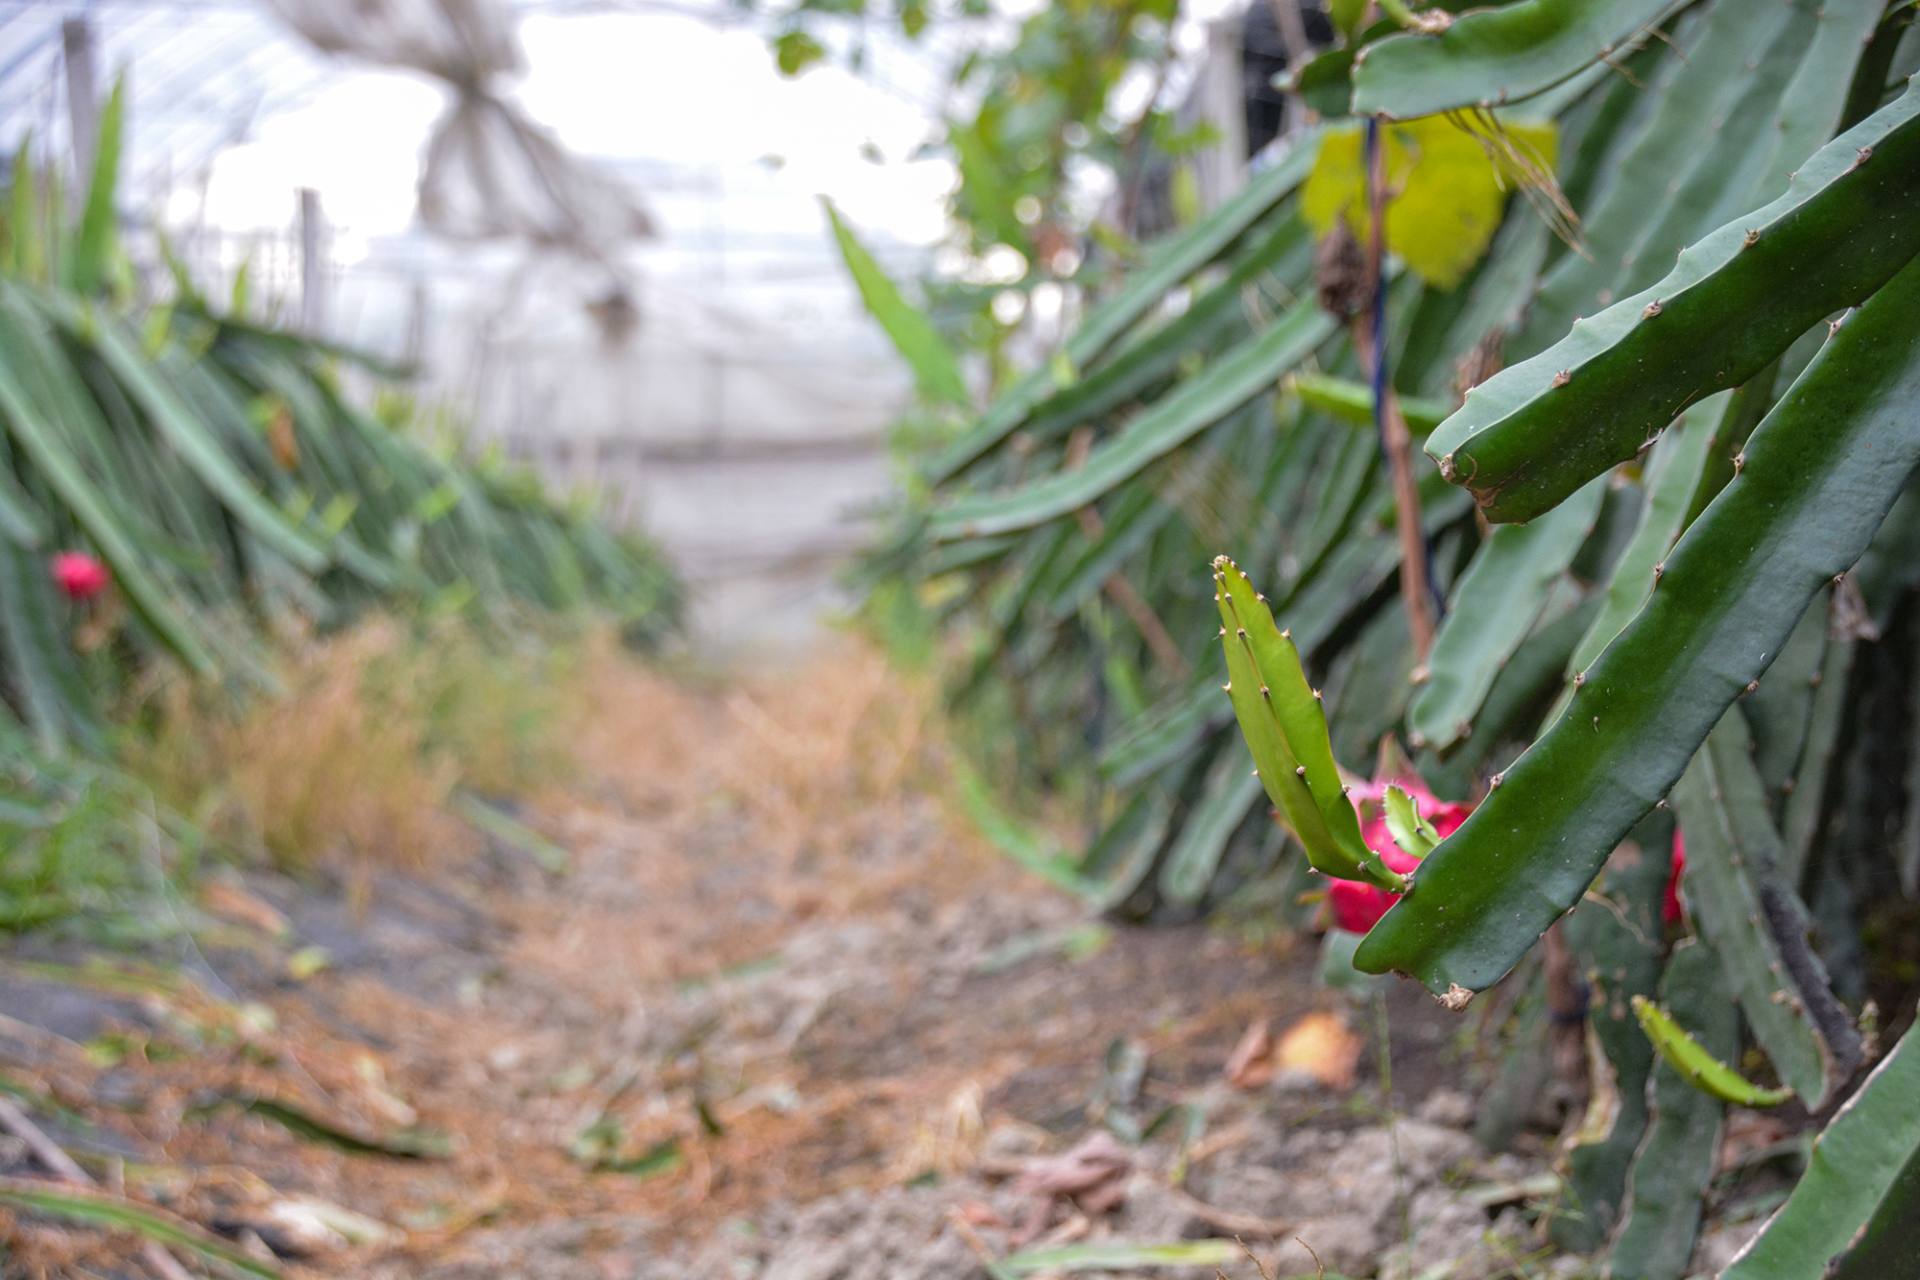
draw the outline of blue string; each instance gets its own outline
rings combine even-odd
[[[1374,423],[1383,459],[1392,465],[1388,450],[1386,420],[1387,382],[1386,291],[1383,269],[1376,272],[1372,284],[1370,325],[1374,358],[1370,381]],[[1365,123],[1363,169],[1367,177],[1369,218],[1376,207],[1372,185],[1380,143],[1380,125],[1377,117],[1369,117]],[[1436,622],[1445,616],[1445,599],[1437,581],[1431,540],[1425,538],[1423,530],[1422,542],[1428,588],[1434,606]]]
[[[1386,309],[1384,271],[1379,269],[1371,282],[1372,288],[1370,324],[1374,359],[1371,374],[1372,416],[1384,458],[1387,450],[1386,409],[1387,376],[1386,331]],[[1379,146],[1379,120],[1370,116],[1365,124],[1363,170],[1367,176],[1369,219],[1377,207],[1372,186]]]

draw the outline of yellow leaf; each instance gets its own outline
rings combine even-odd
[[[1517,186],[1550,180],[1557,153],[1557,128],[1551,123],[1502,123],[1489,133],[1475,133],[1447,116],[1429,116],[1402,123],[1381,123],[1387,203],[1385,214],[1385,247],[1425,280],[1446,289],[1457,285],[1482,255],[1499,224],[1506,195]],[[1362,123],[1327,131],[1303,195],[1303,209],[1311,225],[1323,236],[1342,215],[1361,244],[1366,243],[1368,224]]]
[[[1169,196],[1176,225],[1182,227],[1190,226],[1199,220],[1203,213],[1201,193],[1196,175],[1190,165],[1176,165],[1173,172],[1169,190]]]

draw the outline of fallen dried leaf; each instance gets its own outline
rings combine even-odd
[[[280,911],[233,880],[217,877],[206,882],[199,892],[200,906],[210,914],[231,923],[249,927],[271,937],[281,937],[287,933],[290,924]]]
[[[1337,1013],[1319,1011],[1306,1015],[1294,1023],[1281,1038],[1274,1056],[1275,1074],[1291,1071],[1302,1071],[1332,1089],[1345,1090],[1353,1086],[1360,1056],[1365,1044],[1363,1035],[1348,1029]]]
[[[1133,1156],[1110,1134],[1103,1130],[1093,1133],[1064,1154],[1031,1158],[1013,1185],[1016,1192],[1036,1198],[1033,1211],[1015,1237],[1017,1243],[1032,1239],[1043,1229],[1056,1202],[1063,1200],[1089,1215],[1106,1215],[1125,1201],[1127,1177],[1133,1166]]]
[[[1228,1083],[1237,1088],[1249,1090],[1261,1088],[1271,1081],[1275,1073],[1274,1046],[1269,1020],[1262,1018],[1248,1026],[1225,1064],[1224,1075]]]

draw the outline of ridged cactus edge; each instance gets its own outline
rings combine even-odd
[[[1607,469],[1634,457],[1693,401],[1751,378],[1819,320],[1866,299],[1920,251],[1920,123],[1920,85],[1911,85],[1902,97],[1823,147],[1801,166],[1785,194],[1768,206],[1734,219],[1683,251],[1676,269],[1650,287],[1576,323],[1566,337],[1538,355],[1507,368],[1469,392],[1461,408],[1436,429],[1425,446],[1449,480],[1468,488],[1491,521],[1524,523],[1550,509]]]

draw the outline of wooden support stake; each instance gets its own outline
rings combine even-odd
[[[1412,439],[1384,365],[1387,358],[1384,324],[1379,324],[1384,306],[1384,221],[1386,200],[1384,164],[1385,145],[1377,122],[1370,122],[1367,182],[1370,215],[1367,254],[1371,314],[1358,317],[1353,324],[1354,341],[1374,384],[1382,448],[1386,453],[1395,501],[1397,530],[1401,553],[1400,586],[1416,661],[1416,672],[1422,671],[1432,644],[1436,623],[1417,485],[1412,463]]]
[[[326,318],[326,296],[327,280],[325,254],[325,220],[317,190],[302,187],[298,195],[298,226],[300,245],[300,268],[301,290],[300,325],[305,335],[322,337]]]
[[[99,104],[95,38],[91,21],[84,15],[62,20],[62,36],[71,150],[75,175],[74,191],[85,194],[91,181],[99,124]]]

